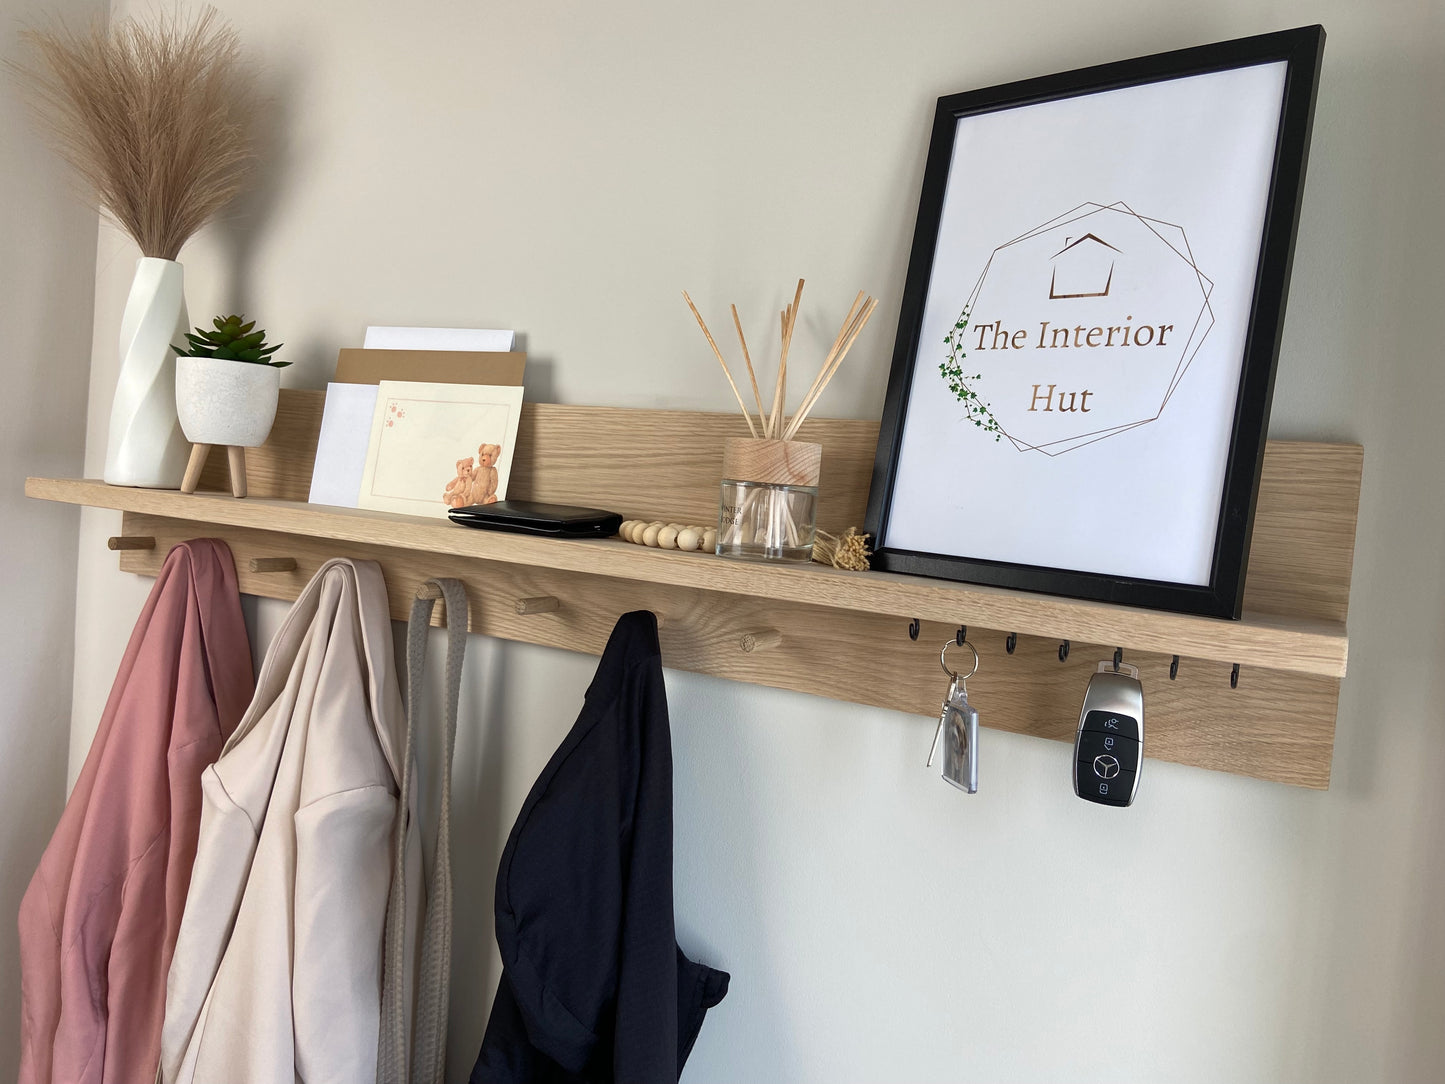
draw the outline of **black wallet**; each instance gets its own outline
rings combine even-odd
[[[453,522],[474,528],[525,533],[564,538],[605,538],[616,534],[622,522],[621,514],[591,508],[553,505],[527,501],[499,501],[494,503],[449,509],[448,515]]]

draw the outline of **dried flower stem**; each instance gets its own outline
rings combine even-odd
[[[857,533],[856,528],[850,526],[840,538],[821,529],[817,530],[812,555],[813,561],[844,570],[865,571],[869,569],[870,552],[867,545],[869,535]]]

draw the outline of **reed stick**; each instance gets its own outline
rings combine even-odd
[[[870,298],[864,308],[858,311],[850,322],[840,329],[840,338],[836,350],[825,361],[825,366],[820,372],[816,387],[806,398],[805,404],[809,409],[821,395],[850,349],[853,342],[866,324],[871,315],[873,302]],[[803,412],[800,406],[799,415]],[[795,415],[794,422],[799,420]]]
[[[863,291],[860,290],[846,314],[833,343],[819,368],[818,372],[803,399],[804,404],[819,390],[819,386],[847,335],[848,330],[864,297]]]
[[[735,304],[730,307],[732,315],[741,346],[760,421],[765,417],[758,384]]]
[[[832,346],[823,360],[814,381],[795,415],[794,420],[806,405],[810,404],[819,396],[829,380],[839,359],[844,353],[850,337],[866,308],[867,300],[860,305],[856,303],[845,317]]]
[[[783,439],[792,439],[841,365],[843,360],[870,319],[878,304],[877,299],[869,299],[862,310],[855,315],[851,328],[845,325],[846,335],[830,363],[825,359],[826,369],[820,370],[820,378],[795,414],[784,434]]]
[[[726,361],[699,310],[685,289],[683,295],[721,367],[754,439],[765,438],[792,440],[824,392],[876,309],[878,301],[859,291],[845,316],[834,340],[794,415],[789,419],[786,414],[788,361],[798,318],[805,279],[799,278],[793,300],[780,312],[780,357],[770,408],[765,410],[759,385],[736,306],[730,306],[758,416],[756,424]]]
[[[682,294],[698,322],[722,369],[729,384],[732,389],[750,430],[751,435],[756,439],[759,435],[749,411],[745,404],[729,369],[703,318],[685,289]]]
[[[772,414],[767,428],[771,435],[777,436],[781,434],[784,419],[783,414],[785,409],[787,381],[787,365],[791,342],[804,285],[804,279],[799,278],[793,301],[783,313],[782,322],[782,338],[779,367]]]
[[[795,417],[792,429],[796,431],[821,396],[870,319],[879,302],[871,298],[866,308],[860,311],[818,389]]]

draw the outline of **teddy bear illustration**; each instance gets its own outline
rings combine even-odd
[[[498,472],[495,465],[500,455],[501,449],[500,444],[483,444],[478,447],[477,464],[471,484],[470,503],[476,505],[495,503],[498,499]]]
[[[442,496],[443,503],[452,508],[464,507],[472,502],[470,496],[476,474],[473,457],[467,457],[456,462],[457,475],[447,485]]]

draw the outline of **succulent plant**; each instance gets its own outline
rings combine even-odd
[[[215,330],[207,330],[197,327],[194,334],[186,333],[189,346],[175,346],[178,356],[203,357],[270,365],[277,368],[287,366],[291,362],[272,360],[271,355],[285,344],[266,345],[264,329],[254,331],[255,321],[244,322],[244,316],[232,315],[214,318]]]

